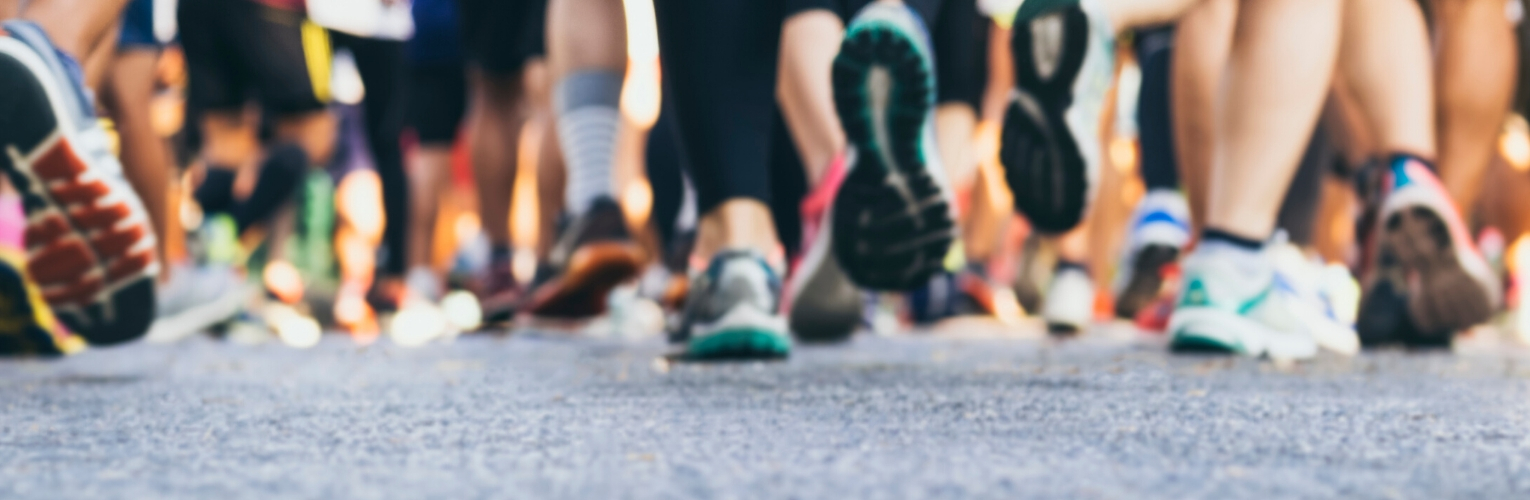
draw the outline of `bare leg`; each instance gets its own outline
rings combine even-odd
[[[276,135],[279,140],[296,144],[308,153],[311,166],[326,165],[330,159],[336,143],[338,132],[336,119],[328,110],[320,110],[282,118],[277,121],[275,128]]]
[[[133,50],[119,54],[112,68],[109,91],[111,108],[121,140],[121,154],[126,176],[144,202],[157,235],[161,262],[171,262],[165,255],[165,248],[172,246],[171,238],[182,237],[178,222],[168,216],[170,199],[168,192],[174,179],[171,173],[171,161],[165,140],[156,134],[151,122],[149,105],[153,95],[153,76],[158,57],[157,50]],[[168,272],[171,266],[164,266],[164,272]]]
[[[1259,242],[1266,239],[1272,232],[1279,206],[1321,109],[1338,53],[1341,4],[1330,0],[1246,0],[1241,4],[1229,62],[1216,108],[1218,130],[1225,132],[1215,157],[1208,193],[1206,226]]]
[[[470,110],[467,118],[468,140],[471,146],[476,185],[480,202],[480,214],[483,228],[491,243],[498,247],[507,248],[512,244],[509,226],[509,209],[515,175],[519,136],[529,112],[522,96],[522,85],[518,76],[505,77],[488,75],[475,69],[469,72],[470,90]]]
[[[1368,126],[1376,135],[1378,153],[1408,153],[1427,158],[1436,158],[1434,98],[1428,41],[1421,13],[1411,0],[1349,0],[1344,14],[1343,37],[1339,65],[1360,109],[1368,118]]]
[[[1215,99],[1222,73],[1227,61],[1238,11],[1236,0],[1205,0],[1186,14],[1177,25],[1171,67],[1171,100],[1175,147],[1180,165],[1182,181],[1188,196],[1194,229],[1202,227],[1205,221],[1209,179],[1215,148]]]
[[[793,15],[783,23],[780,49],[776,98],[807,172],[810,186],[816,186],[834,156],[846,148],[847,141],[834,107],[830,71],[844,33],[844,27],[837,14],[824,10],[811,10]]]
[[[48,33],[57,47],[76,57],[83,57],[104,38],[117,22],[123,9],[130,0],[32,0],[23,9],[21,16],[38,24]]]
[[[1437,32],[1437,58],[1435,68],[1436,100],[1438,123],[1439,170],[1443,182],[1463,212],[1468,212],[1473,208],[1494,150],[1495,138],[1514,96],[1518,59],[1514,32],[1504,13],[1504,2],[1500,0],[1435,0],[1431,2]]]
[[[452,153],[450,145],[422,145],[415,153],[412,166],[409,170],[410,182],[414,189],[411,193],[411,220],[409,226],[408,267],[412,269],[422,267],[429,267],[433,261],[432,249],[441,196],[447,185],[452,166]]]
[[[82,61],[86,86],[96,92],[100,92],[117,56],[117,45],[119,29],[117,26],[112,26],[107,33],[99,39]]]

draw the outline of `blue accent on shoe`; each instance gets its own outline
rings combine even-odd
[[[77,122],[83,124],[90,123],[95,119],[94,100],[85,84],[82,67],[74,57],[57,48],[45,31],[35,23],[27,20],[14,19],[0,23],[0,27],[10,34],[9,36],[29,46],[36,52],[55,75],[67,82],[74,99],[68,101],[73,105],[71,111]]]
[[[1175,226],[1188,232],[1190,230],[1190,226],[1188,222],[1177,218],[1173,215],[1165,211],[1156,210],[1146,214],[1137,221],[1136,226],[1143,226],[1154,223],[1167,223]]]

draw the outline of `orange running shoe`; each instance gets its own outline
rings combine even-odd
[[[31,22],[15,20],[3,23],[5,36],[0,36],[0,104],[7,112],[0,115],[0,143],[6,150],[0,163],[22,197],[28,220],[25,238],[28,254],[27,270],[62,323],[94,345],[119,344],[143,336],[155,319],[155,279],[159,271],[154,237],[143,205],[122,174],[122,166],[108,149],[108,138],[93,115],[93,104],[85,91],[77,62],[57,50],[42,29]]]

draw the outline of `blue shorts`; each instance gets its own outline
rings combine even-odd
[[[154,31],[154,0],[132,0],[123,13],[123,20],[118,45],[118,50],[123,51],[139,49],[160,49],[163,45],[156,37]]]

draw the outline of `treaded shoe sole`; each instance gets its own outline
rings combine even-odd
[[[1134,256],[1126,288],[1116,300],[1115,313],[1118,318],[1127,319],[1135,319],[1138,313],[1158,300],[1163,288],[1163,267],[1177,261],[1179,254],[1179,249],[1171,246],[1158,244],[1149,244],[1140,248]]]
[[[953,240],[955,224],[946,195],[929,171],[922,136],[934,103],[934,83],[931,65],[908,34],[884,23],[868,23],[849,32],[832,67],[835,104],[849,140],[856,152],[851,169],[833,204],[834,253],[846,274],[858,285],[875,290],[902,291],[919,287],[940,271]]]
[[[702,338],[690,340],[684,357],[691,360],[717,360],[782,359],[788,357],[791,347],[791,342],[786,336],[763,329],[749,328],[737,328],[717,332]]]
[[[85,160],[77,147],[79,125],[59,122],[69,116],[63,97],[38,75],[52,75],[44,61],[28,45],[9,37],[0,36],[0,109],[0,138],[5,138],[5,154],[0,154],[0,165],[22,197],[27,215],[28,274],[42,287],[43,296],[61,322],[92,345],[108,345],[126,342],[142,337],[155,319],[155,277],[158,267],[152,248],[138,248],[144,238],[151,238],[147,221],[132,227],[119,227],[121,222],[145,213],[132,192],[111,192],[112,187]],[[121,203],[105,208],[94,205],[95,201],[116,196]]]
[[[1011,40],[1017,89],[1005,113],[999,155],[1017,211],[1026,217],[1036,230],[1044,234],[1057,234],[1069,231],[1081,222],[1089,205],[1091,193],[1088,167],[1078,139],[1065,121],[1065,113],[1074,100],[1073,85],[1082,70],[1089,40],[1089,20],[1079,9],[1069,9],[1028,22],[1016,22]]]
[[[1381,224],[1375,277],[1368,282],[1359,312],[1357,330],[1363,344],[1369,346],[1397,343],[1419,346],[1447,346],[1454,333],[1487,321],[1493,313],[1492,300],[1482,286],[1461,265],[1444,219],[1428,207],[1416,206],[1390,214]]]
[[[532,294],[525,310],[534,317],[566,319],[580,319],[593,317],[604,313],[608,305],[608,295],[615,287],[638,276],[643,262],[641,251],[634,245],[629,243],[607,242],[590,244],[574,252],[563,275],[537,288]]]

